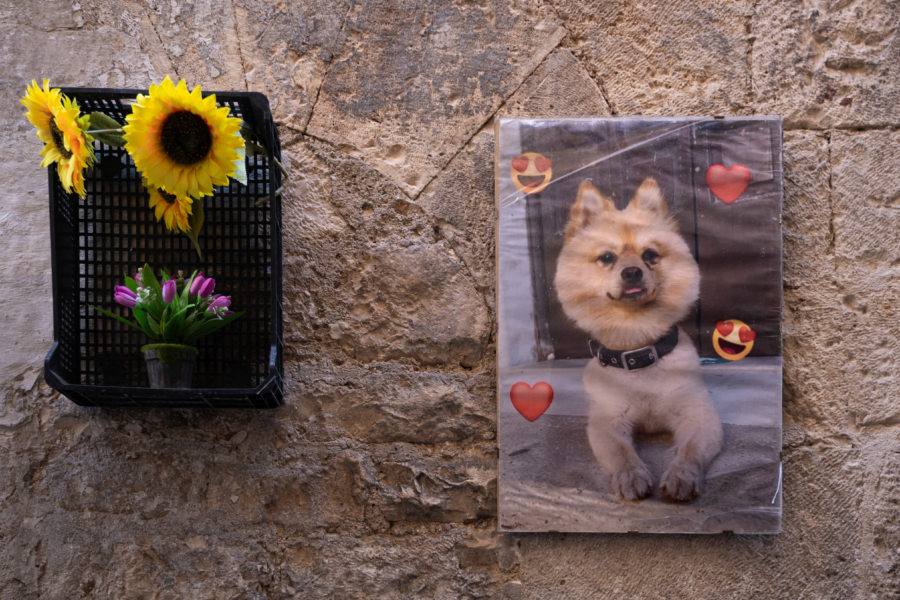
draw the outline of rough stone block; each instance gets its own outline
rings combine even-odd
[[[314,339],[326,352],[359,361],[403,360],[424,365],[460,365],[472,368],[482,360],[492,326],[487,305],[466,267],[447,242],[436,237],[433,222],[392,183],[360,161],[318,142],[291,151],[300,155],[302,163],[316,166],[305,173],[304,189],[322,191],[311,196],[304,194],[294,206],[293,193],[286,199],[285,225],[288,248],[285,258],[285,301],[286,337],[299,348]],[[327,216],[317,225],[313,225],[307,207],[314,213]],[[299,237],[315,228],[323,234],[313,238]]]
[[[417,198],[416,203],[437,221],[441,237],[448,241],[467,266],[479,289],[492,299],[495,269],[494,242],[495,216],[493,185],[494,135],[492,127],[487,127],[474,136]],[[523,83],[497,112],[504,116],[572,116],[607,115],[609,111],[600,91],[579,62],[567,50],[554,50]]]
[[[554,0],[553,4],[570,34],[571,42],[567,44],[601,86],[614,113],[620,115],[696,115],[745,114],[752,111],[749,105],[750,87],[748,18],[751,3],[746,0],[724,3],[713,0],[634,3],[620,0],[598,6],[570,0]]]
[[[557,44],[564,34],[551,10],[525,2],[501,2],[492,0],[484,4],[425,4],[400,0],[373,0],[348,13],[345,29],[349,40],[328,69],[307,132],[357,155],[390,178],[410,196],[416,196]],[[396,15],[404,14],[401,25]]]
[[[833,132],[831,153],[834,215],[834,250],[836,267],[841,287],[839,293],[842,307],[852,318],[842,320],[858,325],[845,331],[843,343],[852,350],[846,357],[845,369],[853,372],[837,385],[847,385],[847,395],[855,423],[862,425],[874,425],[900,422],[900,409],[896,402],[896,357],[900,355],[900,340],[896,334],[896,308],[900,303],[900,240],[897,236],[900,226],[900,186],[895,174],[900,168],[900,132],[883,130],[861,132]]]
[[[493,397],[494,379],[488,374],[469,375],[431,371],[415,371],[396,365],[381,363],[364,368],[326,366],[320,362],[315,372],[300,375],[296,397],[309,419],[305,428],[308,439],[327,440],[347,437],[367,443],[404,442],[429,444],[493,439],[495,435],[494,419],[496,407]]]
[[[794,304],[798,298],[816,297],[821,294],[821,287],[834,278],[834,233],[832,229],[832,196],[829,157],[830,142],[826,134],[806,131],[786,131],[784,137],[783,159],[784,169],[784,200],[783,204],[784,258],[783,272],[785,286],[796,293],[792,300]]]
[[[275,120],[298,130],[305,129],[322,82],[335,55],[341,51],[347,37],[343,26],[349,7],[349,3],[324,1],[293,3],[273,3],[262,0],[239,0],[233,3],[248,90],[260,91],[268,95]]]
[[[237,34],[234,11],[230,2],[226,5],[210,0],[203,0],[186,4],[151,0],[147,2],[83,2],[85,26],[88,30],[111,24],[140,41],[143,47],[153,55],[154,63],[162,72],[160,78],[168,74],[175,80],[184,77],[190,89],[199,84],[211,90],[246,90],[240,40]],[[154,79],[142,81],[135,87],[146,88]],[[96,32],[87,39],[96,39]],[[126,64],[130,57],[124,56]]]
[[[766,0],[754,4],[751,28],[753,39],[751,58],[754,103],[760,111],[783,115],[787,128],[815,128],[896,125],[900,116],[896,99],[900,89],[900,33],[896,26],[900,13],[900,8],[890,0],[877,0],[870,2],[788,1]]]
[[[20,4],[5,1],[0,7],[0,23],[16,23],[21,27],[30,28],[42,32],[66,29],[77,29],[83,25],[83,18],[80,5],[69,0],[46,0],[40,3],[40,9],[32,11],[23,11]]]
[[[872,442],[869,456],[875,455],[879,458],[875,460],[867,460],[867,488],[866,502],[868,517],[865,529],[872,545],[870,550],[863,549],[863,569],[868,595],[872,598],[889,598],[900,589],[900,450],[900,439],[896,433],[886,432]]]
[[[568,49],[555,49],[539,66],[504,104],[497,113],[502,116],[551,118],[556,117],[596,117],[610,115],[609,106],[603,97],[603,93],[583,65]]]
[[[377,474],[378,490],[373,500],[379,508],[381,515],[389,522],[445,522],[470,523],[496,516],[496,491],[495,450],[484,445],[473,445],[466,451],[449,450],[442,456],[430,455],[413,446],[395,445],[373,449],[373,460]]]

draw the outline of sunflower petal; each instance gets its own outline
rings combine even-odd
[[[135,165],[152,184],[164,188],[174,195],[196,197],[212,195],[215,185],[225,185],[237,169],[235,161],[239,159],[238,149],[243,147],[243,139],[239,136],[240,119],[229,117],[229,107],[217,107],[214,95],[203,97],[200,85],[189,91],[183,78],[175,85],[168,76],[159,84],[151,85],[147,96],[139,95],[126,119],[124,139],[126,148],[134,159]],[[168,119],[177,112],[190,112],[209,127],[210,147],[204,156],[192,163],[184,164],[184,154],[171,156],[161,136]],[[167,137],[167,143],[178,143],[178,137]],[[180,133],[174,124],[175,132],[166,134],[176,136]]]

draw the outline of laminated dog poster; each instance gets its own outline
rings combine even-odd
[[[496,131],[495,191],[498,210],[498,397],[500,462],[499,528],[506,531],[701,533],[778,533],[781,521],[781,453],[782,123],[778,117],[714,118],[499,119]]]

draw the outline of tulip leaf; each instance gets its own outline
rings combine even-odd
[[[161,286],[156,276],[148,264],[145,264],[141,272],[142,282],[144,286],[149,288],[158,295],[161,295]]]
[[[192,307],[189,306],[185,306],[170,318],[165,328],[164,335],[165,339],[178,339],[183,337],[183,335],[178,335],[183,326],[186,312]]]
[[[91,305],[90,308],[115,319],[133,328],[143,332],[143,329],[137,324],[111,312],[102,308],[95,306]]]
[[[192,339],[199,339],[217,331],[245,313],[242,311],[221,318],[213,318],[201,323],[199,328],[193,334]]]
[[[191,276],[185,282],[184,287],[180,296],[180,301],[185,304],[189,303],[190,289],[194,281],[197,276],[199,271],[195,270]]]
[[[161,334],[160,324],[157,321],[153,316],[154,315],[147,313],[147,319],[150,330],[153,334],[149,337],[159,337]]]
[[[147,335],[152,337],[152,333],[148,322],[147,315],[143,308],[139,306],[133,309],[133,313],[135,318],[142,328],[143,332]]]

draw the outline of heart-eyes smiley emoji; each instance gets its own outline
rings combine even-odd
[[[548,186],[552,178],[552,163],[551,159],[535,152],[527,152],[511,160],[511,179],[517,189],[527,194],[539,193]]]
[[[730,319],[723,321],[718,321],[712,335],[713,348],[720,357],[732,361],[739,360],[747,356],[752,349],[757,335],[746,323],[736,319]]]

